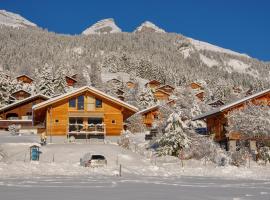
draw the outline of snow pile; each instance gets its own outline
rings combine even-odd
[[[6,26],[10,26],[15,28],[16,27],[36,27],[37,25],[27,20],[18,14],[13,13],[5,11],[6,10],[0,10],[0,26],[2,25]]]
[[[232,54],[232,55],[248,57],[249,59],[249,56],[245,54],[238,53],[231,50],[219,47],[206,42],[201,41],[190,38],[187,38],[195,47],[197,50],[207,50],[221,53]]]
[[[245,64],[245,63],[238,60],[232,59],[230,59],[230,60],[227,64],[233,68],[235,72],[236,71],[241,73],[245,72],[246,69],[250,67],[250,65]]]
[[[134,32],[136,33],[141,32],[152,32],[161,33],[165,33],[165,30],[162,29],[158,27],[154,24],[152,22],[146,21],[143,23],[138,27],[136,29]]]
[[[203,63],[210,67],[217,66],[219,64],[218,61],[214,60],[216,59],[211,59],[201,54],[200,53],[200,58]]]
[[[104,34],[113,33],[117,33],[121,32],[121,29],[115,24],[114,19],[110,18],[108,19],[104,19],[99,21],[82,32],[83,35],[96,34]]]

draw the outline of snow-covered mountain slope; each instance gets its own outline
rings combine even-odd
[[[240,53],[227,49],[216,46],[209,43],[197,40],[191,38],[187,38],[194,46],[197,50],[206,50],[222,53],[230,54],[238,56],[242,56],[249,57],[248,55]]]
[[[3,10],[0,10],[0,26],[2,25],[6,26],[15,27],[36,27],[37,25],[29,21],[18,14],[17,14]]]
[[[121,32],[121,29],[115,24],[114,19],[110,18],[108,19],[104,19],[99,21],[82,32],[82,34],[86,35],[93,34],[101,34],[116,33]]]
[[[146,21],[143,23],[138,27],[136,29],[134,32],[136,33],[141,32],[152,32],[161,33],[165,33],[165,31],[157,26],[151,22],[147,21]]]

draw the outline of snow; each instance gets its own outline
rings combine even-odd
[[[232,54],[232,55],[248,57],[249,59],[249,56],[245,54],[238,53],[231,50],[219,47],[206,42],[201,41],[190,38],[186,38],[195,46],[196,49],[201,50],[207,50],[221,53]]]
[[[146,21],[143,23],[138,27],[137,27],[135,31],[134,31],[135,33],[138,32],[150,31],[158,33],[165,33],[165,30],[162,29],[157,26],[151,22],[147,21]]]
[[[3,10],[0,10],[0,25],[15,27],[36,27],[37,25],[27,20],[18,14],[17,14]]]
[[[241,61],[233,59],[232,60],[231,58],[227,64],[233,68],[235,72],[236,71],[240,73],[244,73],[246,69],[250,67],[250,65],[248,65]]]
[[[218,66],[219,65],[218,61],[214,60],[216,59],[211,59],[201,54],[200,53],[200,57],[201,61],[209,67]]]
[[[115,24],[114,19],[110,18],[108,19],[104,19],[99,21],[82,32],[83,35],[98,34],[118,33],[121,32],[121,29]]]
[[[0,174],[1,179],[11,177],[23,178],[27,177],[50,176],[72,176],[76,177],[81,176],[114,176],[119,174],[119,164],[122,164],[122,176],[134,176],[139,177],[143,176],[164,177],[194,176],[199,177],[214,177],[236,179],[240,178],[259,179],[265,180],[270,178],[270,167],[257,165],[255,162],[251,162],[251,167],[236,167],[232,166],[220,167],[212,163],[207,163],[197,160],[184,160],[182,166],[180,161],[175,157],[168,156],[160,157],[156,157],[152,154],[145,156],[120,147],[107,141],[106,144],[99,144],[82,142],[74,144],[66,144],[62,142],[49,144],[41,147],[42,153],[40,157],[40,161],[29,161],[29,147],[35,143],[30,141],[28,136],[28,142],[18,143],[1,143],[0,148],[5,156],[0,162]],[[108,161],[108,165],[103,168],[85,168],[80,166],[79,160],[84,154],[89,152],[104,155]],[[17,136],[23,141],[24,136]]]

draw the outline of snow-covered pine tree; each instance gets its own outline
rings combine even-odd
[[[36,71],[37,82],[36,89],[36,93],[40,93],[49,96],[54,96],[54,84],[53,69],[51,65],[49,65],[46,63],[42,69]]]
[[[58,95],[65,93],[68,89],[68,86],[66,80],[66,75],[65,75],[66,73],[64,68],[60,66],[58,66],[54,74],[53,81],[53,89],[55,94]]]
[[[231,112],[228,116],[228,124],[227,128],[229,132],[238,132],[242,134],[242,136],[247,137],[265,136],[269,136],[270,134],[270,108],[267,106],[257,106],[252,104],[248,104],[244,109]]]
[[[141,109],[143,109],[147,108],[156,104],[156,100],[152,91],[150,88],[145,88],[139,95],[139,105]]]
[[[156,141],[158,145],[158,147],[157,151],[159,155],[165,155],[178,156],[181,150],[189,148],[191,143],[191,140],[185,132],[181,124],[181,120],[180,116],[176,113],[172,113],[169,117],[167,121],[167,126],[165,130],[165,133],[159,137]]]

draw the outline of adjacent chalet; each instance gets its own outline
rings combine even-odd
[[[70,86],[74,87],[74,86],[77,82],[78,81],[74,78],[69,76],[65,76],[66,82],[68,86]]]
[[[21,130],[21,131],[26,130],[27,130],[34,133],[41,132],[46,127],[39,121],[37,121],[35,126],[33,126],[32,121],[32,106],[34,105],[42,102],[49,99],[47,96],[41,95],[34,95],[18,101],[3,107],[0,110],[0,129],[8,129],[8,126],[13,125],[19,125]]]
[[[174,100],[169,100],[171,101],[166,102],[166,104],[160,105],[162,104],[158,104],[145,109],[140,111],[141,112],[135,113],[142,116],[143,118],[143,123],[144,123],[146,127],[151,128],[153,127],[155,120],[161,120],[163,117],[160,111],[160,108],[165,105],[172,106],[176,103],[175,102]]]
[[[171,94],[164,91],[165,90],[158,89],[154,91],[154,96],[157,101],[165,102],[169,101],[170,96]]]
[[[18,81],[25,83],[31,84],[34,80],[30,77],[28,75],[22,74],[24,75],[17,76],[16,79]]]
[[[175,88],[172,86],[167,84],[165,85],[164,85],[158,88],[158,89],[163,91],[169,94],[172,94]]]
[[[132,81],[127,81],[126,83],[126,87],[129,89],[133,89],[135,87],[135,83]]]
[[[241,137],[240,133],[228,133],[227,134],[225,126],[226,127],[228,123],[227,117],[230,113],[230,112],[241,109],[244,109],[247,104],[251,103],[255,105],[266,105],[270,106],[270,89],[268,89],[263,91],[249,96],[234,102],[224,105],[209,112],[200,115],[194,118],[193,120],[205,120],[207,124],[207,130],[208,134],[213,134],[215,140],[228,149],[235,149],[236,143]],[[254,146],[254,142],[257,139],[253,138],[249,138],[250,141],[253,142],[253,145],[250,144],[250,146]]]
[[[151,80],[145,84],[145,87],[150,87],[148,88],[154,89],[158,88],[161,84],[160,82],[154,79],[155,80]]]
[[[32,95],[30,93],[22,89],[18,90],[12,93],[11,96],[17,100],[21,100],[29,97]]]
[[[201,84],[195,82],[191,82],[193,83],[190,83],[189,87],[194,90],[203,90],[204,89],[201,85]]]
[[[124,122],[127,118],[136,113],[139,109],[122,101],[106,94],[90,86],[85,86],[80,88],[38,104],[33,107],[33,114],[34,118],[33,123],[35,125],[41,121],[45,123],[46,135],[66,135],[76,137],[83,135],[84,139],[89,137],[92,135],[105,135],[109,136],[120,135],[121,131],[123,130]]]
[[[153,125],[154,121],[159,119],[161,117],[160,114],[159,110],[160,106],[161,105],[155,105],[151,107],[150,107],[140,111],[140,112],[136,113],[142,116],[143,118],[143,123],[144,123],[146,127],[151,128]]]
[[[200,101],[204,101],[205,95],[204,91],[201,91],[195,94],[195,95]]]

